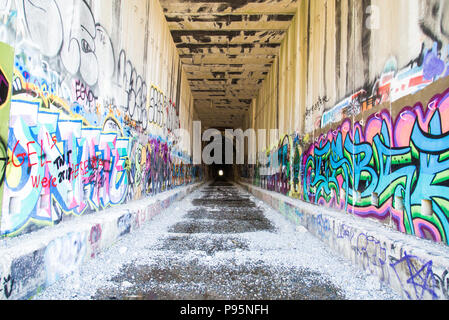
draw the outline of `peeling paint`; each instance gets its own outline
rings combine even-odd
[[[196,100],[195,107],[201,120],[216,118],[217,109],[227,113],[223,121],[227,119],[241,127],[239,123],[243,118],[233,119],[238,111],[247,111],[269,71],[275,58],[279,53],[282,40],[297,11],[297,1],[287,0],[262,0],[244,1],[240,0],[222,1],[212,1],[162,0],[161,4],[168,22],[171,33],[181,58],[191,86],[193,95]]]

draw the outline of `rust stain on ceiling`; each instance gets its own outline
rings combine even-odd
[[[187,74],[195,101],[196,110],[205,127],[223,127],[238,128],[242,126],[243,116],[248,112],[252,99],[256,97],[261,84],[266,77],[279,51],[282,40],[296,13],[298,0],[251,0],[247,1],[237,0],[160,0],[165,16],[185,70]]]

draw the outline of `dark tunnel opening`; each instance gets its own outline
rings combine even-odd
[[[237,159],[236,152],[235,141],[230,141],[229,139],[222,135],[221,143],[222,153],[221,161],[215,162],[208,166],[210,181],[218,181],[223,182],[225,181],[230,182],[234,181],[239,178],[236,175],[236,157]],[[232,164],[229,164],[226,160],[229,155],[230,149],[226,147],[226,140],[232,147]]]

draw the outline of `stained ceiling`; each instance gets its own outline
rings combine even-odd
[[[195,101],[195,107],[204,128],[240,128],[251,104],[251,99],[256,97],[262,82],[268,73],[279,52],[281,43],[297,9],[297,0],[251,0],[247,1],[237,0],[159,0],[162,7],[189,81]]]

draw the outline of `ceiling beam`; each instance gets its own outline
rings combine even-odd
[[[281,14],[295,13],[297,9],[298,0],[228,0],[210,0],[206,1],[188,0],[179,0],[175,1],[171,0],[160,0],[164,13],[177,14],[193,13],[198,14],[258,14],[271,13],[275,12]]]

